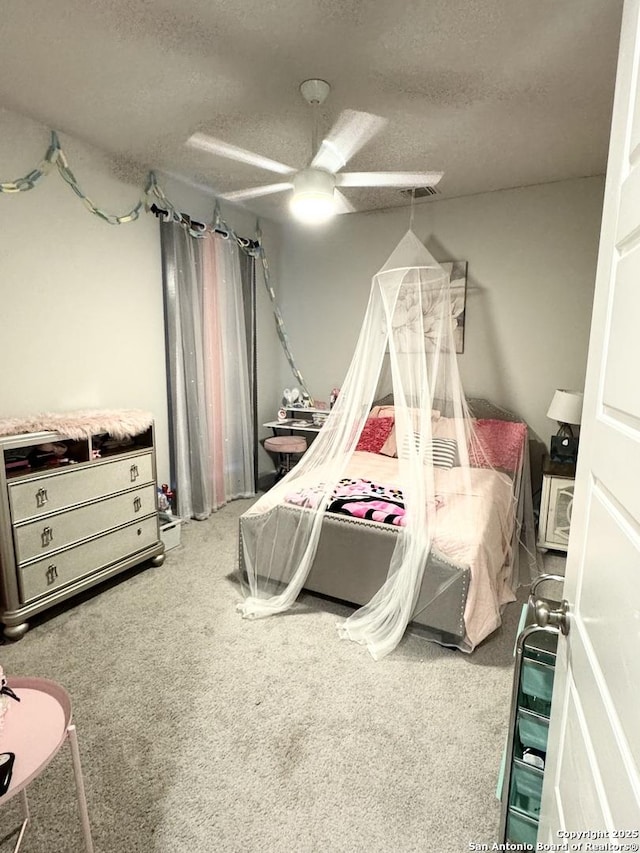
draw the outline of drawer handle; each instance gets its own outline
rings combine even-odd
[[[41,487],[35,494],[36,504],[38,508],[42,508],[46,504],[48,500],[47,490]]]
[[[142,506],[142,502],[140,498],[141,497],[136,497],[133,502],[133,505],[135,513],[139,512]]]
[[[42,531],[41,536],[42,547],[47,547],[53,540],[53,531],[51,527],[45,526]]]
[[[57,566],[53,564],[50,564],[47,569],[45,574],[47,585],[52,585],[58,576]]]
[[[132,464],[130,468],[130,476],[131,482],[135,482],[137,479],[139,475],[138,467],[136,464]]]

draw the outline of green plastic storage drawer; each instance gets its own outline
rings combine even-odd
[[[510,806],[527,815],[537,820],[540,812],[543,780],[543,773],[536,768],[514,761],[512,768],[510,800],[509,801]]]
[[[548,720],[541,717],[524,709],[520,708],[518,711],[517,726],[519,739],[522,749],[528,748],[532,748],[540,752],[546,753],[547,747],[549,724]]]
[[[554,674],[554,669],[548,664],[524,658],[522,664],[520,688],[521,692],[521,705],[537,713],[548,717],[550,713]]]
[[[537,821],[520,814],[510,809],[507,818],[506,834],[508,842],[531,845],[534,850],[537,842],[538,826]]]

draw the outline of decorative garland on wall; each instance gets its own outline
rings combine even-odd
[[[56,132],[52,130],[51,137],[51,142],[44,158],[39,165],[25,176],[14,181],[0,183],[0,193],[17,193],[32,190],[44,176],[48,175],[55,165],[60,175],[82,201],[90,212],[112,225],[118,225],[128,223],[138,219],[140,212],[145,206],[145,198],[152,190],[152,183],[156,181],[151,172],[142,198],[134,208],[128,213],[120,216],[108,213],[96,206],[92,200],[83,193],[69,165],[66,157],[61,147]]]
[[[313,398],[308,388],[302,375],[296,365],[290,346],[283,318],[276,300],[276,296],[273,288],[271,284],[270,273],[266,254],[262,242],[262,236],[259,227],[257,229],[257,247],[254,251],[256,257],[260,259],[262,265],[264,282],[271,304],[276,326],[276,330],[291,370],[294,376],[312,402]]]
[[[217,203],[215,208],[213,225],[198,222],[187,215],[178,211],[159,185],[154,172],[150,171],[140,200],[128,213],[121,215],[111,214],[100,208],[83,192],[69,164],[56,132],[52,130],[50,145],[41,163],[26,175],[13,181],[0,182],[0,193],[11,194],[29,191],[55,167],[62,178],[70,187],[89,211],[111,225],[121,225],[136,221],[143,209],[161,218],[165,218],[184,227],[192,237],[200,239],[214,234],[225,239],[233,239],[241,249],[261,261],[265,286],[270,300],[278,336],[292,373],[306,394],[311,397],[303,377],[296,365],[290,346],[283,319],[270,278],[270,272],[259,226],[256,241],[239,236],[228,227],[221,218]]]

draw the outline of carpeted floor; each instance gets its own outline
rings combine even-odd
[[[169,552],[165,566],[133,572],[38,621],[21,641],[0,647],[0,661],[8,674],[51,677],[65,685],[73,698],[96,853],[417,853],[457,853],[476,843],[496,841],[500,810],[494,791],[507,729],[518,605],[508,606],[503,627],[469,657],[408,635],[393,655],[374,663],[364,648],[338,639],[335,622],[350,611],[346,606],[306,595],[291,614],[255,622],[243,620],[234,611],[240,594],[233,576],[237,544],[237,518],[251,502],[237,501],[208,520],[183,526],[181,547]],[[70,756],[65,748],[29,789],[32,818],[22,849],[27,853],[75,853],[84,850],[76,810]],[[0,812],[0,853],[11,850],[15,839],[6,837],[19,821],[18,803],[12,800]]]

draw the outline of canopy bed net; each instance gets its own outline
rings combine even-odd
[[[448,274],[431,256],[413,232],[408,232],[372,281],[369,300],[355,352],[339,396],[322,429],[300,462],[244,514],[240,521],[240,566],[244,581],[244,601],[237,607],[246,618],[259,618],[282,612],[292,607],[303,587],[363,605],[338,626],[340,636],[365,645],[376,660],[393,651],[410,623],[422,627],[430,638],[468,652],[500,624],[502,606],[514,598],[514,589],[538,574],[533,528],[526,425],[503,411],[471,411],[461,386],[455,348]]]

